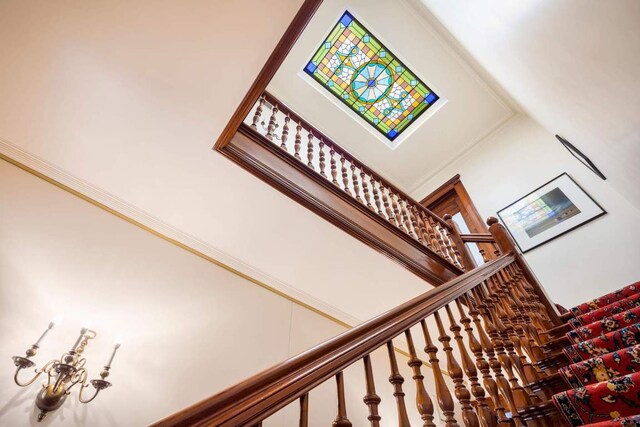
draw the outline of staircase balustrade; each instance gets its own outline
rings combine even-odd
[[[154,426],[256,426],[292,402],[300,401],[300,426],[308,426],[309,408],[313,401],[313,390],[323,383],[335,379],[337,413],[333,426],[363,425],[366,421],[351,419],[347,409],[358,404],[366,406],[370,425],[376,427],[382,422],[378,407],[382,399],[396,399],[396,423],[402,427],[410,426],[407,410],[408,401],[413,400],[424,426],[434,426],[434,405],[438,405],[444,426],[544,426],[546,422],[533,419],[526,409],[543,403],[537,389],[531,389],[530,383],[543,383],[548,374],[537,366],[544,341],[542,337],[552,319],[514,253],[497,253],[484,264],[391,310],[345,332],[307,351],[158,422]],[[389,361],[389,381],[393,388],[392,396],[381,396],[374,382],[374,369],[370,355],[377,349],[386,347]],[[348,367],[362,362],[365,375],[361,403],[346,401],[343,371]],[[415,383],[415,396],[407,396],[403,386],[405,379],[400,373],[394,342],[404,339],[408,349],[408,363]],[[411,328],[420,330],[426,345],[422,352],[416,347]],[[435,395],[430,395],[425,386],[425,373],[431,373],[435,386]],[[445,379],[445,369],[454,384],[451,388]]]

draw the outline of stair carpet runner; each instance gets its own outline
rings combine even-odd
[[[559,375],[571,389],[553,395],[553,402],[567,423],[572,426],[611,427],[631,426],[640,427],[640,281],[619,290],[575,307],[570,310],[575,317],[568,322],[572,329],[565,335],[572,344],[562,351],[571,364],[559,369]]]

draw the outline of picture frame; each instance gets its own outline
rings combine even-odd
[[[598,218],[607,213],[596,201],[565,172],[539,187],[497,212],[498,216],[520,249],[524,254]]]

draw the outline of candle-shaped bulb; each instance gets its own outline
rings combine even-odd
[[[56,321],[55,323],[55,319],[49,323],[48,326],[35,343],[34,346],[39,347],[41,342],[50,330],[54,328]]]
[[[84,335],[88,330],[88,328],[87,327],[83,327],[80,332],[80,334],[78,338],[71,349],[72,352],[75,352],[76,349],[80,343]]]
[[[117,351],[120,347],[121,344],[120,343],[116,341],[112,352],[108,362],[105,368],[108,369],[110,368],[114,358]]]

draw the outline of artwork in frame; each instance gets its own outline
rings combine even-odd
[[[579,227],[605,214],[605,210],[578,185],[567,173],[564,173],[499,211],[498,215],[523,253],[527,252]]]

